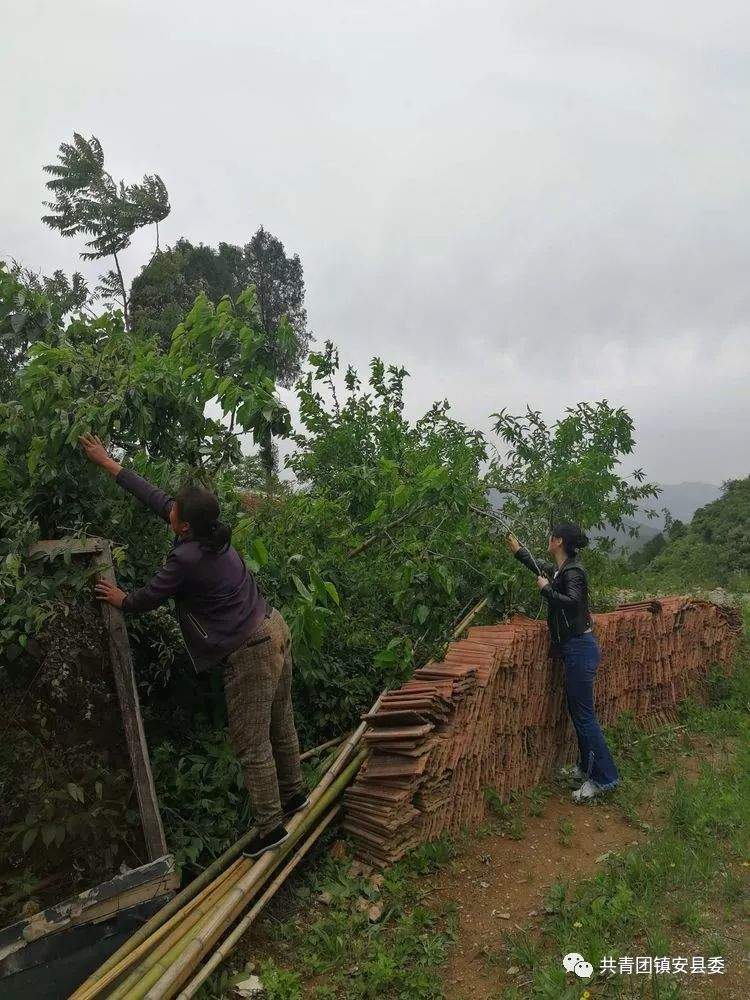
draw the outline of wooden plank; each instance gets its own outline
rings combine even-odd
[[[111,663],[116,685],[140,811],[148,857],[154,859],[168,853],[145,736],[125,619],[121,610],[102,601],[102,613],[108,629]],[[94,555],[93,561],[100,573],[101,578],[116,585],[116,580],[109,542],[101,538],[102,550]]]
[[[0,979],[3,971],[3,963],[13,954],[36,940],[67,929],[71,927],[103,920],[123,909],[168,893],[178,887],[179,879],[172,854],[166,855],[147,864],[118,875],[103,883],[0,930]]]
[[[167,903],[173,894],[169,893],[140,903],[97,923],[72,926],[62,933],[39,939],[13,955],[0,968],[0,996],[5,1000],[58,1000],[71,995],[77,987],[153,915]]]
[[[51,558],[55,558],[67,551],[74,555],[94,554],[101,551],[103,540],[95,537],[83,538],[68,537],[63,539],[41,540],[31,545],[29,549],[29,555],[33,556],[39,553],[44,554]]]
[[[155,789],[140,708],[129,642],[123,612],[102,601],[101,608],[108,636],[111,664],[120,706],[120,710],[138,801],[146,848],[149,859],[159,858],[168,852]],[[116,583],[110,543],[107,539],[93,537],[80,539],[72,538],[39,541],[30,547],[30,556],[40,552],[52,558],[66,551],[72,554],[90,555],[101,579]]]

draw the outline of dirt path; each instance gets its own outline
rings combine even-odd
[[[596,872],[597,859],[608,852],[621,850],[646,838],[619,817],[613,809],[576,807],[560,794],[549,798],[542,817],[527,817],[525,837],[518,840],[496,835],[475,838],[466,844],[455,870],[436,876],[434,882],[436,898],[457,903],[461,930],[445,976],[446,996],[452,1000],[484,1000],[497,994],[498,990],[519,981],[509,962],[499,959],[503,933],[543,921],[545,898],[552,883],[559,879],[585,878]]]
[[[524,817],[525,835],[520,839],[511,839],[506,833],[470,837],[462,844],[457,864],[431,878],[434,902],[453,903],[458,907],[459,931],[444,977],[446,1000],[494,1000],[504,988],[514,985],[523,992],[528,977],[503,954],[504,933],[532,930],[544,921],[546,895],[557,880],[581,880],[593,876],[606,853],[623,851],[647,840],[649,836],[625,820],[614,802],[581,807],[573,804],[564,788],[558,786],[545,804],[543,815]],[[724,954],[730,973],[714,986],[706,983],[695,996],[745,999],[750,996],[750,957],[746,951],[748,925],[738,907],[736,923],[725,929],[728,948]],[[640,818],[657,824],[655,803],[673,783],[677,772],[691,781],[698,776],[701,760],[715,761],[719,755],[732,749],[729,742],[694,737],[691,753],[681,754],[674,770],[655,784],[639,811]],[[690,940],[681,941],[678,934],[672,944],[690,955]]]

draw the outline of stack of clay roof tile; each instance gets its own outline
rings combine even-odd
[[[485,815],[485,788],[493,788],[502,796],[535,786],[559,764],[576,758],[574,734],[566,713],[560,661],[551,659],[546,624],[520,615],[500,624],[470,628],[467,638],[450,643],[441,662],[432,662],[415,671],[411,681],[383,696],[376,712],[365,717],[369,725],[364,738],[371,752],[356,781],[345,794],[345,824],[362,858],[385,867],[414,847],[444,833],[477,826]],[[596,687],[597,710],[604,726],[613,724],[623,711],[631,711],[644,726],[671,721],[678,703],[702,685],[712,664],[729,671],[741,629],[738,614],[713,604],[679,596],[627,605],[595,617],[595,629],[603,651]]]

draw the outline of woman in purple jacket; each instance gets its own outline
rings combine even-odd
[[[166,561],[148,584],[128,594],[106,580],[96,583],[96,596],[127,613],[144,613],[174,598],[180,628],[196,672],[222,669],[231,742],[241,764],[259,832],[245,851],[251,858],[277,846],[288,837],[283,819],[304,808],[309,801],[301,775],[299,745],[294,721],[291,695],[292,675],[291,634],[281,614],[268,605],[237,551],[230,545],[231,528],[219,521],[219,505],[215,494],[199,486],[185,486],[174,499],[113,459],[97,436],[86,434],[79,440],[88,458],[115,478],[115,482],[168,523],[176,537]]]

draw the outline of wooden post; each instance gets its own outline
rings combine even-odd
[[[155,789],[142,720],[128,637],[123,613],[105,602],[101,602],[102,613],[107,631],[111,665],[116,687],[125,736],[139,805],[141,820],[148,857],[151,861],[168,853]],[[44,552],[49,558],[66,551],[73,555],[90,555],[101,578],[112,583],[116,582],[110,544],[106,539],[96,538],[68,539],[40,541],[30,547],[30,555]]]

